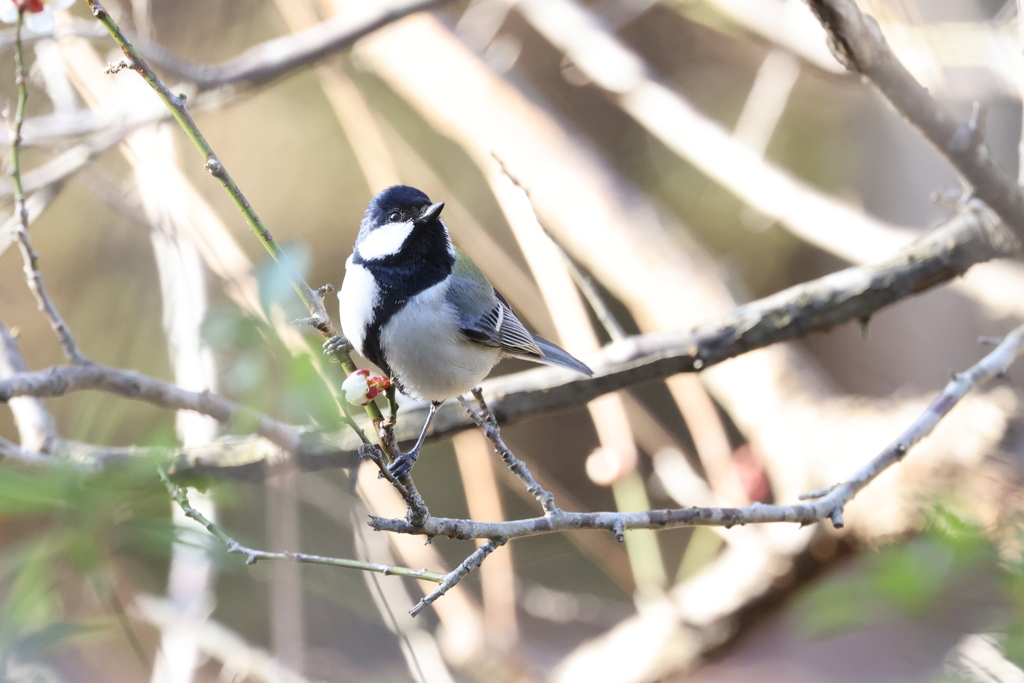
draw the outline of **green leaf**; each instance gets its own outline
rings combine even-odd
[[[931,539],[922,539],[910,543],[904,547],[888,549],[878,556],[872,582],[875,597],[885,603],[912,613],[920,613],[934,604],[947,584],[954,567],[955,556],[949,546]]]
[[[0,516],[19,516],[32,515],[66,509],[68,505],[67,495],[74,482],[80,475],[69,468],[54,467],[43,471],[22,471],[9,468],[0,468]]]

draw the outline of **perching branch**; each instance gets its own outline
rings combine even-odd
[[[989,205],[1020,239],[1024,241],[1024,196],[1014,179],[997,166],[985,142],[984,112],[978,109],[970,123],[961,123],[916,80],[891,51],[876,21],[861,12],[853,0],[807,0],[810,7],[829,34],[829,47],[836,58],[847,68],[868,78],[901,115],[927,139],[971,187],[974,195]]]
[[[426,580],[443,584],[447,579],[446,575],[430,572],[425,569],[415,570],[407,568],[340,558],[327,557],[295,552],[270,552],[249,548],[239,543],[190,504],[185,489],[176,485],[170,480],[165,472],[161,470],[160,476],[170,495],[188,517],[196,521],[223,543],[228,553],[237,553],[246,556],[246,564],[254,564],[260,560],[288,560],[301,563],[327,565]]]
[[[467,519],[429,518],[419,525],[410,525],[407,520],[372,517],[369,523],[373,530],[425,535],[429,538],[439,535],[457,539],[488,539],[486,543],[475,551],[411,612],[414,616],[476,567],[496,548],[511,539],[561,531],[584,529],[602,529],[612,532],[621,542],[625,530],[637,529],[657,530],[685,526],[731,526],[755,523],[789,522],[807,525],[828,518],[837,529],[844,525],[843,512],[846,503],[888,468],[902,459],[914,445],[930,434],[941,419],[969,392],[993,377],[1004,375],[1012,363],[1024,350],[1024,325],[1013,331],[989,354],[969,370],[955,376],[942,392],[914,422],[876,457],[841,484],[802,496],[808,502],[791,505],[766,505],[758,503],[738,508],[681,508],[628,513],[614,512],[580,513],[557,511],[543,517],[502,522],[479,522]]]
[[[544,517],[503,522],[481,522],[460,519],[430,518],[421,527],[413,527],[404,520],[372,517],[369,525],[376,530],[464,539],[494,539],[499,542],[521,537],[578,529],[603,529],[617,534],[630,529],[661,529],[685,526],[730,526],[754,523],[787,522],[805,525],[829,518],[837,529],[843,526],[843,511],[845,504],[889,467],[901,460],[914,445],[931,433],[940,420],[968,393],[994,377],[1005,374],[1012,363],[1024,350],[1024,325],[1013,331],[990,353],[968,371],[957,374],[920,417],[878,455],[844,482],[828,490],[809,494],[813,501],[791,505],[766,505],[758,503],[738,508],[685,508],[626,513],[597,512],[593,513],[558,512]]]

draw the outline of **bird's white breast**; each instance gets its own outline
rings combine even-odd
[[[460,331],[459,317],[453,306],[444,298],[449,282],[446,280],[415,295],[381,328],[380,342],[388,364],[407,392],[417,398],[434,401],[443,401],[465,393],[479,384],[500,359],[501,350],[468,341]]]
[[[373,316],[373,310],[379,298],[379,288],[372,274],[364,266],[354,263],[351,255],[346,262],[346,272],[341,289],[338,294],[339,302],[339,317],[344,335],[356,350],[363,354],[366,328]]]

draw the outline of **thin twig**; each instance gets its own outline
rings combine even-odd
[[[575,529],[602,529],[616,533],[631,529],[661,529],[685,526],[730,526],[754,523],[786,522],[807,525],[829,518],[837,529],[843,526],[843,511],[845,504],[889,467],[903,459],[911,447],[930,434],[941,419],[969,392],[994,377],[1004,375],[1012,363],[1024,350],[1024,325],[1009,333],[998,346],[968,371],[957,374],[923,413],[895,440],[876,457],[840,485],[811,495],[824,494],[808,502],[791,505],[766,505],[757,503],[737,508],[696,507],[627,513],[572,513],[563,511],[543,517],[502,522],[480,522],[459,519],[431,518],[421,527],[411,527],[405,520],[371,517],[370,526],[377,530],[465,539],[509,539]]]
[[[254,564],[260,560],[287,560],[302,563],[327,565],[419,579],[440,583],[446,580],[446,575],[428,571],[424,569],[419,570],[376,563],[372,563],[340,558],[327,557],[295,552],[269,552],[250,548],[239,543],[217,525],[191,506],[185,489],[173,483],[162,468],[159,474],[172,499],[178,504],[186,516],[196,521],[222,542],[228,552],[241,554],[246,557],[246,564]]]
[[[506,541],[502,539],[493,538],[488,540],[467,557],[456,569],[444,576],[440,586],[420,600],[409,612],[413,617],[417,616],[420,612],[446,593],[471,571],[480,566],[486,557]]]
[[[613,341],[619,341],[629,336],[625,329],[614,314],[592,278],[584,271],[582,267],[565,249],[559,240],[545,228],[545,232],[558,249],[562,252],[568,271],[574,282],[584,296],[598,320]]]
[[[481,388],[474,388],[472,392],[480,410],[479,414],[463,396],[459,396],[459,401],[466,411],[470,418],[485,435],[508,468],[514,474],[526,485],[527,490],[541,505],[545,515],[555,514],[561,510],[556,506],[553,494],[542,487],[536,480],[526,465],[521,460],[517,459],[502,439],[498,422],[484,400]]]
[[[38,264],[38,256],[34,250],[28,233],[29,217],[21,175],[20,160],[21,133],[28,94],[27,81],[27,71],[25,67],[21,37],[24,20],[24,9],[19,8],[15,32],[15,80],[19,96],[13,116],[5,109],[10,139],[10,170],[15,202],[15,213],[19,221],[16,236],[23,257],[26,280],[37,301],[38,308],[46,315],[67,359],[74,363],[89,363],[88,359],[80,352],[69,329],[46,290]]]
[[[593,279],[586,273],[581,265],[575,260],[557,237],[542,224],[530,197],[530,192],[511,171],[500,156],[496,153],[492,153],[502,172],[526,197],[534,219],[561,254],[566,263],[569,274],[586,299],[605,330],[613,341],[618,341],[629,336],[601,295]]]

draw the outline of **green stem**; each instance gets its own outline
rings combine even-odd
[[[134,45],[125,37],[111,17],[97,0],[88,0],[93,13],[109,32],[127,57],[126,67],[138,72],[164,102],[187,136],[206,159],[205,168],[220,181],[245,218],[250,228],[277,264],[285,270],[293,287],[307,307],[314,307],[318,296],[293,269],[268,229],[218,158],[211,146],[199,129],[185,106],[186,98],[183,94],[174,94],[150,68]]]
[[[311,323],[327,339],[337,334],[323,304],[322,298],[326,291],[313,290],[287,260],[276,241],[253,207],[246,198],[195,123],[185,105],[185,95],[175,95],[154,72],[136,48],[125,36],[113,19],[98,0],[88,0],[91,11],[107,30],[126,56],[123,66],[138,72],[160,97],[193,144],[204,156],[206,170],[218,179],[245,218],[251,230],[277,264],[287,276],[292,286],[311,314]],[[337,349],[335,356],[346,373],[354,372],[356,368],[347,350]],[[375,404],[371,403],[366,406],[366,412],[376,425],[384,416]]]
[[[160,469],[159,474],[172,499],[178,504],[186,516],[197,522],[222,542],[229,553],[245,554],[247,564],[254,564],[260,560],[287,560],[303,563],[326,565],[425,580],[440,584],[445,580],[446,575],[428,571],[340,558],[329,557],[293,552],[270,552],[253,549],[242,545],[230,536],[220,527],[191,506],[185,489],[172,482],[164,470]]]
[[[15,79],[18,95],[15,111],[9,120],[11,176],[15,205],[15,214],[18,220],[16,236],[24,261],[24,268],[27,284],[35,297],[40,311],[46,315],[66,357],[75,364],[87,363],[88,359],[80,352],[70,330],[47,293],[38,264],[38,255],[33,249],[28,231],[29,219],[21,173],[21,157],[22,129],[28,96],[27,75],[23,54],[22,31],[24,23],[24,9],[19,9],[16,23],[14,44],[15,58]]]

